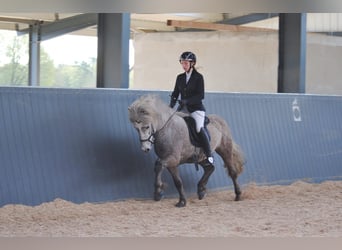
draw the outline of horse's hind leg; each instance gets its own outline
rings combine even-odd
[[[216,151],[222,158],[225,164],[225,167],[227,171],[233,182],[235,194],[235,201],[239,201],[241,198],[241,190],[237,180],[239,173],[234,167],[233,162],[232,148],[229,150],[221,150],[219,147]]]
[[[198,183],[197,188],[197,192],[199,200],[202,200],[206,194],[206,186],[209,179],[209,178],[213,172],[215,168],[214,165],[211,164],[206,161],[204,162],[206,163],[201,163],[201,165],[204,171],[204,173],[202,177]]]
[[[228,166],[228,171],[230,176],[231,176],[233,183],[236,197],[235,195],[235,201],[237,201],[241,200],[241,192],[240,187],[237,181],[237,174],[235,173],[230,173],[229,170],[230,169]]]
[[[235,201],[239,201],[241,198],[241,190],[239,185],[237,181],[238,174],[232,167],[232,165],[226,165],[226,166],[228,173],[231,178],[233,182],[235,194],[236,195],[235,197]]]
[[[176,167],[167,167],[168,170],[172,176],[174,183],[179,193],[179,201],[176,205],[176,207],[184,207],[186,206],[186,202],[185,193],[183,188],[183,184],[181,179],[179,175],[178,168]]]

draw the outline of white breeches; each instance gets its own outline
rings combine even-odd
[[[203,111],[197,111],[190,113],[190,116],[195,120],[196,124],[196,130],[198,134],[203,126],[204,128],[205,112]]]

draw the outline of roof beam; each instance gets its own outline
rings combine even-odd
[[[82,29],[92,26],[97,25],[98,19],[98,14],[94,13],[88,13],[86,14],[82,14],[66,18],[64,18],[54,22],[50,22],[46,24],[45,22],[41,22],[40,27],[40,40],[42,41],[46,40]],[[24,29],[17,32],[21,34],[25,34],[29,32],[29,29]]]
[[[263,28],[259,28],[243,26],[226,24],[214,23],[199,22],[189,21],[171,20],[167,20],[167,26],[172,26],[180,28],[188,28],[206,30],[221,30],[237,32],[242,31],[276,31],[273,29]]]
[[[235,25],[241,25],[245,24],[259,21],[279,16],[279,14],[277,13],[252,13],[254,14],[250,14],[237,17],[228,19],[225,19],[216,23]]]
[[[165,26],[165,22],[153,21],[146,20],[140,19],[131,18],[131,29],[138,32],[145,32],[146,30],[161,31],[174,31],[176,30],[172,27]]]
[[[45,40],[49,39],[75,31],[86,28],[90,26],[96,25],[98,21],[98,14],[93,13],[90,13],[86,14],[82,14],[75,16],[74,16],[67,18],[61,19],[52,23],[46,25],[42,25],[41,28],[41,40]]]
[[[16,23],[20,23],[24,24],[33,25],[38,22],[40,21],[38,20],[24,18],[20,18],[16,17],[14,18],[12,17],[0,16],[0,22]]]

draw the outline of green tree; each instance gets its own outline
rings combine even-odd
[[[79,87],[95,87],[96,83],[96,60],[95,58],[91,58],[88,63],[83,61],[81,62],[76,64],[77,68],[76,69],[76,73],[74,81],[75,81],[74,84]]]
[[[96,59],[92,58],[87,62],[81,61],[83,62],[78,62],[74,65],[59,65],[56,71],[56,75],[55,82],[57,87],[71,87],[75,88],[88,87],[96,87]]]
[[[27,55],[28,45],[27,36],[14,36],[13,39],[7,47],[6,50],[6,56],[10,62],[5,64],[0,67],[0,85],[27,85],[28,79],[28,62],[22,64],[23,58]]]
[[[44,47],[40,47],[40,86],[51,87],[52,87],[55,85],[55,81],[56,69],[53,61],[47,53],[43,48]]]
[[[73,65],[60,65],[55,67],[53,59],[49,55],[41,45],[40,50],[40,86],[51,87],[72,87],[76,88],[89,87],[96,87],[96,58],[91,58],[87,61],[77,62]],[[0,85],[7,85],[28,86],[28,51],[29,47],[28,42],[28,36],[18,36],[14,33],[13,38],[12,36],[2,37],[1,42],[3,44],[9,43],[5,51],[2,46],[0,49],[3,50],[6,58],[2,57],[3,64],[0,67]]]

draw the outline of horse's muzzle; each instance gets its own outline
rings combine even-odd
[[[141,150],[145,152],[146,153],[147,153],[151,150],[152,144],[147,143],[143,143],[141,146]]]

